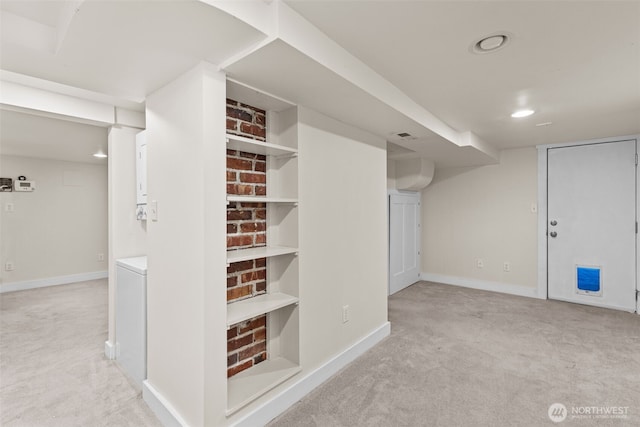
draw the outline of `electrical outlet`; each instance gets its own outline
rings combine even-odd
[[[13,271],[14,269],[14,263],[11,261],[7,261],[5,264],[5,271]]]
[[[9,213],[13,213],[15,209],[14,203],[6,203],[5,207],[5,211]]]
[[[100,262],[104,261],[105,259],[105,257],[103,253],[98,253],[97,256],[97,261]]]
[[[342,308],[342,320],[344,324],[350,320],[349,305],[344,305]]]
[[[484,263],[482,259],[478,258],[476,261],[476,267],[480,269],[484,267]]]
[[[508,272],[512,271],[510,269],[510,263],[508,262],[504,262],[503,266],[503,270],[504,272]]]

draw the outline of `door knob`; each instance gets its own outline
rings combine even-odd
[[[554,238],[558,235],[557,234],[555,231],[551,231],[553,232],[550,232],[550,236],[553,238]]]
[[[555,226],[557,225],[557,221],[556,220],[552,220],[550,223],[551,226]]]

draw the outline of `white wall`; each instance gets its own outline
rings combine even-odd
[[[225,76],[206,64],[202,64],[147,97],[148,202],[158,201],[158,221],[147,220],[148,263],[147,289],[148,343],[148,383],[166,399],[189,426],[225,424],[226,394],[226,154],[225,134],[226,88]]]
[[[387,159],[387,188],[390,189],[396,189],[396,163],[395,161],[391,159]]]
[[[533,288],[537,287],[537,214],[530,209],[537,199],[537,153],[534,147],[502,151],[500,164],[480,167],[437,170],[433,181],[422,193],[422,222],[423,226],[422,245],[422,269],[425,273],[444,276],[460,283],[460,277],[468,282],[478,281],[497,282],[497,287],[501,284]],[[511,272],[503,272],[503,262],[510,262]],[[475,265],[478,258],[483,260],[484,266],[481,270]]]
[[[310,370],[342,351],[387,321],[387,232],[386,201],[386,141],[307,109],[299,108],[299,147],[300,247],[300,285],[301,361],[305,370]],[[342,305],[349,305],[351,320],[342,324]]]
[[[103,165],[11,156],[0,156],[0,176],[15,178],[22,175],[36,182],[36,190],[32,192],[20,192],[0,193],[2,238],[1,248],[2,270],[2,287],[13,287],[20,283],[84,273],[101,272],[107,270],[107,165]],[[15,271],[4,271],[4,264],[11,260],[15,266]],[[5,212],[6,203],[13,203],[15,211],[11,213]],[[104,261],[98,261],[98,254],[104,254]]]
[[[112,346],[115,341],[115,316],[116,306],[115,259],[146,255],[146,222],[136,220],[136,158],[135,135],[142,130],[123,127],[112,127],[109,131],[108,141],[109,147],[109,193],[109,335],[108,340]]]

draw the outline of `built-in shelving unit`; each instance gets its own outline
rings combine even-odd
[[[283,255],[298,253],[298,248],[271,246],[266,246],[264,247],[257,247],[245,249],[233,250],[227,252],[227,264],[260,258],[268,258]]]
[[[229,195],[226,200],[229,202],[259,203],[270,203],[293,204],[297,204],[299,200],[292,198],[266,197],[267,196],[247,196]]]
[[[228,402],[227,415],[232,414],[262,395],[298,373],[301,369],[298,364],[282,357],[278,357],[270,359],[255,366],[249,370],[240,373],[233,377],[229,380],[228,395]]]
[[[296,156],[298,152],[297,149],[282,145],[259,141],[244,137],[231,134],[226,135],[228,149],[236,150],[270,156]]]
[[[266,219],[267,246],[227,251],[227,264],[266,257],[267,278],[267,293],[227,304],[227,328],[263,314],[267,314],[267,359],[227,379],[227,415],[231,415],[261,396],[289,379],[301,370],[299,362],[299,319],[298,202],[298,148],[297,133],[298,119],[297,108],[282,101],[243,87],[236,82],[229,82],[228,87],[228,97],[267,110],[267,143],[231,134],[226,135],[227,148],[266,156],[267,194],[262,196],[227,195],[227,203],[265,203],[267,212]]]
[[[229,304],[227,311],[227,327],[266,313],[268,313],[289,305],[298,303],[298,298],[294,296],[279,292],[261,295]]]

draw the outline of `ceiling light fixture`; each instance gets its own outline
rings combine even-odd
[[[483,37],[475,42],[470,46],[470,51],[477,54],[482,54],[494,52],[501,49],[506,46],[511,39],[511,35],[502,32],[500,33],[496,33]]]
[[[106,154],[101,151],[98,152],[92,155],[95,157],[98,158],[106,158],[108,157],[107,154]]]
[[[520,110],[513,113],[511,115],[512,118],[522,118],[527,117],[535,113],[535,111],[530,109],[522,109],[524,110]]]

